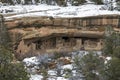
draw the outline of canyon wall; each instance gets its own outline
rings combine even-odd
[[[20,56],[25,57],[26,55],[29,56],[38,55],[44,53],[64,52],[65,52],[81,50],[100,50],[103,48],[104,42],[103,44],[105,30],[107,26],[111,26],[115,29],[113,30],[120,32],[120,16],[118,15],[102,15],[100,16],[95,16],[79,18],[62,18],[44,17],[27,17],[19,18],[11,20],[5,20],[5,24],[7,27],[10,33],[11,38],[13,42],[13,48],[17,55],[17,56],[21,57]]]
[[[99,16],[94,16],[79,18],[61,18],[45,17],[27,17],[16,19],[9,21],[6,20],[6,25],[9,25],[8,28],[21,27],[40,27],[45,26],[60,27],[75,28],[88,27],[92,28],[93,27],[100,27],[109,26],[118,27],[119,29],[120,25],[120,16],[118,15],[101,15]]]

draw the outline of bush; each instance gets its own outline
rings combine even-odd
[[[67,4],[66,0],[56,0],[57,5],[62,6],[66,6]]]
[[[103,4],[103,0],[90,0],[96,3],[97,4]]]
[[[83,4],[87,1],[85,0],[72,0],[72,5],[77,6],[81,4]]]
[[[1,46],[0,47],[0,80],[29,80],[28,74],[27,73],[25,69],[24,68],[23,64],[14,62],[13,64],[12,60],[13,62],[13,56],[11,51]]]
[[[88,80],[99,80],[99,76],[101,76],[96,74],[96,73],[100,73],[103,69],[103,64],[104,64],[103,60],[99,58],[99,54],[98,56],[97,53],[90,52],[90,53],[85,55],[81,58],[78,56],[76,56],[74,62],[77,69],[76,71],[79,73],[81,74],[79,75],[83,74],[84,77],[85,75],[85,79]]]
[[[119,58],[120,58],[120,46],[116,47],[113,51],[113,56]]]
[[[115,57],[109,61],[108,62],[105,66],[105,70],[104,75],[104,77],[105,75],[104,80],[120,80],[120,59],[119,58],[115,58]]]

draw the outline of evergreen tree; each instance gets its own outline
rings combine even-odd
[[[119,0],[115,1],[117,2],[118,7],[120,7],[120,1]]]
[[[1,14],[0,21],[0,25],[1,23],[0,28],[0,80],[29,80],[28,74],[27,73],[25,69],[24,68],[23,64],[21,63],[14,62],[13,64],[13,54],[10,48],[9,41],[10,41],[8,37],[9,37],[7,30],[4,25],[4,22],[3,17]]]
[[[103,4],[103,0],[90,0],[96,3],[94,4]]]
[[[2,46],[0,46],[0,80],[29,80],[28,74],[24,68],[23,64],[21,63],[12,63],[13,57],[12,52],[9,50],[8,50]]]
[[[113,38],[112,34],[113,32],[113,28],[111,26],[107,26],[109,27],[106,27],[105,32],[105,38],[104,42],[105,44],[104,45],[103,52],[105,56],[109,56],[109,55],[113,54],[113,44],[114,46],[113,42]]]
[[[120,59],[120,46],[119,46],[115,48],[113,52],[113,56]]]
[[[85,80],[100,80],[100,73],[103,69],[103,65],[104,67],[103,62],[104,62],[103,59],[100,58],[97,54],[97,53],[90,52],[90,53],[86,55],[81,58],[77,56],[76,56],[74,61],[76,66],[78,70],[76,71],[80,71],[81,69],[81,73],[85,76]]]
[[[108,29],[106,38],[105,39],[104,55],[107,56],[111,56],[112,59],[107,62],[104,67],[105,69],[103,73],[104,80],[120,80],[120,33],[115,32],[112,28],[113,27],[109,27],[106,29]]]
[[[11,42],[9,35],[9,34],[5,25],[4,24],[4,19],[2,15],[0,15],[0,45],[5,46],[5,47],[10,46],[10,42]]]
[[[120,80],[120,58],[115,58],[114,56],[114,58],[107,62],[107,64],[105,66],[104,79],[105,80]]]

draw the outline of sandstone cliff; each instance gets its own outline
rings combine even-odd
[[[80,18],[62,18],[44,17],[27,17],[16,19],[10,20],[6,20],[5,23],[9,31],[10,32],[14,47],[13,47],[17,54],[23,55],[31,53],[33,53],[29,55],[33,55],[47,52],[48,53],[59,51],[67,51],[84,50],[101,50],[103,46],[103,40],[105,29],[108,26],[113,26],[116,31],[120,31],[120,22],[119,15],[104,15],[100,16],[95,16]]]

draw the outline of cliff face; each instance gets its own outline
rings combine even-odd
[[[21,27],[40,27],[45,26],[49,27],[48,26],[56,27],[60,27],[75,28],[90,27],[92,28],[93,27],[109,26],[120,27],[120,19],[119,21],[120,16],[118,15],[103,15],[99,16],[93,16],[89,17],[77,18],[61,18],[45,17],[27,17],[23,18],[15,19],[11,21],[6,21],[6,25],[9,25],[8,28],[12,29],[11,28],[19,27],[23,28]]]
[[[80,50],[101,50],[103,46],[103,38],[106,26],[113,26],[116,31],[120,31],[120,22],[119,15],[105,15],[101,16],[96,16],[80,18],[62,18],[44,17],[40,17],[36,18],[32,17],[22,18],[16,19],[9,21],[5,21],[5,23],[10,32],[14,47],[15,52],[16,50],[17,55],[23,56],[27,55],[31,55],[30,56],[39,54],[47,52],[48,53],[59,52],[64,51],[64,52]]]

